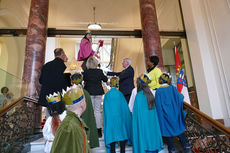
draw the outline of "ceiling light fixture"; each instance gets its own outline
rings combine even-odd
[[[96,7],[93,7],[93,12],[94,22],[89,24],[88,27],[89,30],[101,30],[101,25],[97,23],[96,24],[95,17],[95,11]]]
[[[101,25],[96,23],[92,23],[88,25],[88,29],[91,30],[101,30]]]

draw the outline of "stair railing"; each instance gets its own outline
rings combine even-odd
[[[219,122],[213,119],[204,113],[192,106],[185,102],[184,103],[184,108],[187,113],[186,122],[187,127],[186,132],[186,134],[193,149],[193,152],[198,153],[229,153],[230,151],[230,129],[225,126]]]
[[[27,97],[19,97],[6,106],[2,108],[0,108],[0,152],[5,153],[10,152],[8,153],[15,152],[13,153],[21,152],[25,143],[29,142],[32,137],[31,137],[34,133],[36,122],[35,122],[37,117],[36,114],[39,108],[36,103],[37,101],[34,99]]]

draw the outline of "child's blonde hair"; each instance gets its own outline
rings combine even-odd
[[[98,65],[98,63],[95,57],[91,56],[90,56],[87,61],[86,65],[87,69],[96,69]]]

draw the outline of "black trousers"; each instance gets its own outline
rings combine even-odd
[[[87,59],[84,59],[82,65],[82,67],[83,71],[87,70],[86,64],[87,62],[88,57]]]
[[[120,153],[125,153],[125,146],[126,140],[122,141],[119,141],[120,145]],[[110,148],[111,146],[110,151],[112,153],[116,153],[115,146],[116,142],[114,142],[110,144]]]
[[[186,137],[185,133],[180,134],[179,136],[177,136],[179,139],[181,144],[184,149],[184,151],[185,153],[190,152],[188,153],[192,152],[190,148],[191,148],[188,140]],[[173,137],[165,137],[167,142],[169,153],[177,151],[176,150],[176,149],[173,139]]]
[[[131,94],[127,94],[129,95],[125,95],[125,98],[128,104],[129,104],[129,99],[130,101]]]

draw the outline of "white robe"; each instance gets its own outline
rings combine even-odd
[[[45,147],[44,150],[45,153],[50,153],[54,139],[54,135],[53,135],[51,126],[52,122],[52,116],[49,116],[48,119],[47,119],[43,129],[43,136],[46,141]],[[66,111],[63,112],[63,113],[59,115],[59,117],[61,121],[65,118],[66,114]],[[51,141],[53,142],[50,142]]]
[[[129,102],[129,108],[131,113],[132,113],[135,99],[137,92],[137,88],[134,88],[132,91],[132,92]],[[154,97],[155,97],[155,94],[156,90],[154,90],[150,89]]]

